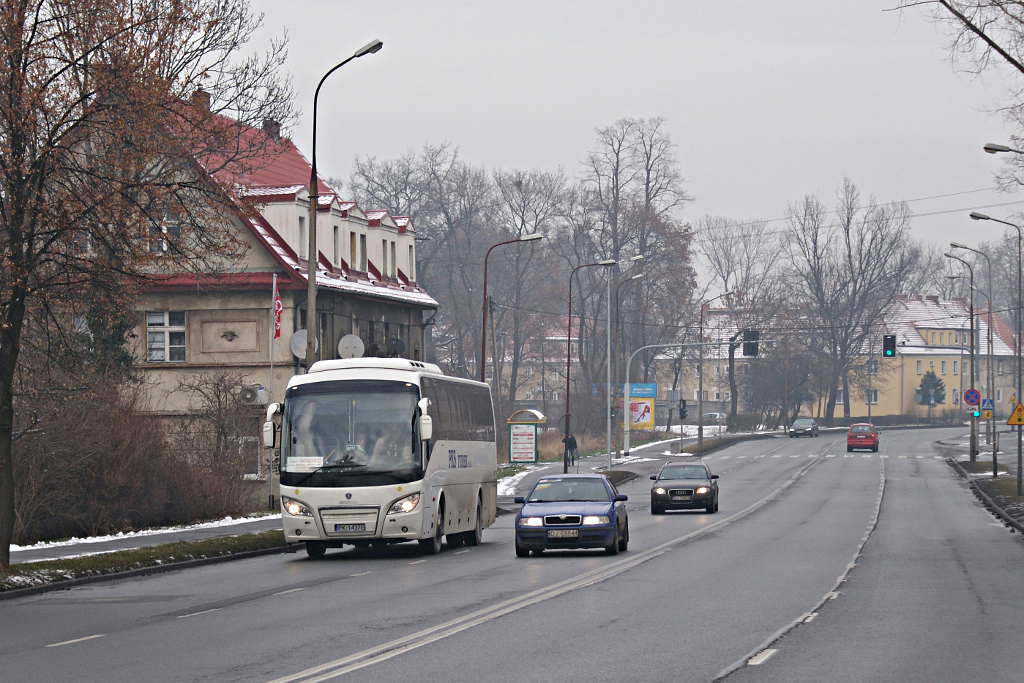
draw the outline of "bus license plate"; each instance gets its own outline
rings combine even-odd
[[[574,529],[556,529],[548,531],[548,538],[578,538],[578,530]]]
[[[334,524],[334,532],[365,532],[365,524]]]

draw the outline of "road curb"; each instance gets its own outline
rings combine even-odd
[[[1011,531],[1015,529],[1018,532],[1024,534],[1024,526],[1010,515],[977,485],[976,481],[969,475],[955,459],[948,457],[946,459],[958,473],[962,477],[966,479],[975,493],[987,507],[999,517],[1008,525],[1012,527]]]
[[[288,545],[251,551],[247,551],[212,557],[158,565],[119,572],[82,577],[0,592],[0,601],[8,600],[85,585],[121,579],[150,575],[250,558],[278,554],[295,551],[296,547]]]

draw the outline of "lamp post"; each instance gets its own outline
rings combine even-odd
[[[701,343],[698,347],[699,358],[698,383],[698,428],[697,432],[698,442],[698,454],[703,452],[703,354],[703,335],[704,313],[706,307],[711,303],[733,293],[731,291],[716,296],[702,303],[700,307],[699,320],[699,337],[697,341]]]
[[[620,377],[618,373],[618,365],[620,349],[619,320],[620,320],[619,301],[619,294],[622,286],[643,277],[643,273],[639,273],[621,281],[616,285],[615,294],[615,337],[614,366],[613,373],[616,383],[616,394],[621,384],[619,381]],[[627,407],[624,402],[623,411],[625,414]]]
[[[976,360],[975,347],[974,308],[973,306],[974,286],[973,268],[967,261],[955,255],[948,253],[944,253],[945,257],[958,261],[966,267],[969,273],[970,288],[969,311],[970,346],[970,360],[971,364],[970,381],[970,390],[975,389]],[[978,452],[977,443],[977,420],[972,416],[971,424],[970,447],[970,461],[976,461]]]
[[[317,107],[320,88],[328,77],[337,70],[354,59],[378,52],[384,44],[379,40],[374,40],[358,50],[349,57],[332,68],[320,79],[314,94],[312,151],[311,156],[311,171],[309,189],[307,270],[307,338],[305,359],[307,372],[315,360],[315,347],[317,335],[317,309],[316,305],[318,260],[317,233],[318,185],[316,158],[317,122]]]
[[[993,344],[993,308],[992,265],[989,256],[981,251],[956,242],[951,242],[950,246],[955,249],[963,249],[978,254],[986,259],[988,272],[988,288],[987,297],[988,301],[987,360],[987,393],[992,402],[993,410],[988,429],[985,431],[989,436],[993,450],[993,477],[997,476],[997,443],[995,423],[995,394],[993,364],[994,349]]]
[[[1024,232],[1020,226],[1004,220],[994,218],[978,212],[971,212],[970,217],[974,220],[989,220],[1012,227],[1017,231],[1018,237],[1017,300],[1015,353],[1016,351],[1016,375],[1015,398],[1018,405],[1022,400],[1022,351],[1021,346],[1024,339],[1022,335],[1022,315],[1024,315],[1024,305],[1022,301],[1022,252],[1024,248]],[[1024,496],[1024,466],[1024,458],[1022,458],[1022,436],[1022,429],[1019,425],[1016,430],[1017,434],[1017,496]]]
[[[482,324],[481,345],[480,368],[480,381],[485,382],[486,359],[487,311],[487,290],[488,268],[488,259],[491,252],[496,247],[509,244],[524,242],[532,242],[538,240],[543,239],[545,235],[537,234],[532,234],[524,237],[500,242],[491,246],[486,252],[484,262],[483,287],[483,303]]]
[[[582,264],[576,267],[570,272],[568,300],[568,325],[566,371],[566,390],[564,416],[565,423],[564,436],[566,441],[570,435],[570,415],[569,411],[570,403],[571,348],[572,314],[572,279],[576,272],[582,268],[598,266],[611,266],[617,263],[613,258],[592,263]],[[563,473],[568,473],[568,466],[567,447],[563,451]]]
[[[1024,151],[1014,149],[1002,144],[996,143],[986,143],[983,147],[984,151],[990,154],[994,154],[1004,152],[1009,152],[1019,154],[1024,154]]]
[[[611,362],[612,358],[611,335],[611,308],[612,282],[613,278],[609,276],[607,280],[606,315],[606,435],[607,457],[607,469],[612,470],[612,430],[611,407],[612,403],[611,392],[612,367]],[[643,260],[643,255],[637,255],[625,261],[618,262],[614,265],[626,262],[638,262]]]

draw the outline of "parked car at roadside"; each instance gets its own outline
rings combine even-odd
[[[847,436],[847,452],[851,452],[856,449],[869,449],[875,452],[879,451],[879,439],[877,433],[872,425],[867,423],[857,423],[850,426]]]
[[[795,438],[801,436],[818,437],[818,426],[812,418],[798,418],[793,421],[789,428],[788,434],[790,438]]]

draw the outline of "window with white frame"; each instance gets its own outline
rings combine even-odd
[[[947,370],[947,361],[943,360],[941,361],[940,362],[940,374],[945,375]]]
[[[953,362],[952,360],[952,374],[957,376],[958,372],[958,361],[954,360]]]
[[[996,401],[1000,403],[1003,399],[1003,395],[1002,388],[997,388],[996,391]]]
[[[874,405],[878,403],[878,389],[870,389],[865,392],[865,403]]]
[[[878,370],[879,365],[877,359],[873,359],[866,362],[866,370],[869,375],[878,375]]]
[[[185,362],[186,358],[185,354],[186,336],[184,311],[146,312],[147,354],[147,362]]]
[[[916,363],[916,374],[921,375],[923,374],[923,364],[922,360],[917,360]]]
[[[333,264],[336,266],[340,265],[341,259],[341,244],[340,229],[338,225],[333,225]]]
[[[408,251],[408,276],[410,281],[415,281],[416,278],[415,273],[415,261],[414,246],[409,244]]]
[[[298,220],[298,239],[297,252],[300,258],[304,259],[308,258],[308,239],[305,221],[305,217],[299,215]]]
[[[397,244],[393,240],[390,244],[391,252],[391,273],[392,277],[397,277]]]
[[[843,389],[839,388],[841,389],[837,389],[836,396],[836,405],[845,405],[845,398]]]
[[[367,236],[364,234],[360,234],[359,239],[359,270],[363,272],[367,272]]]

